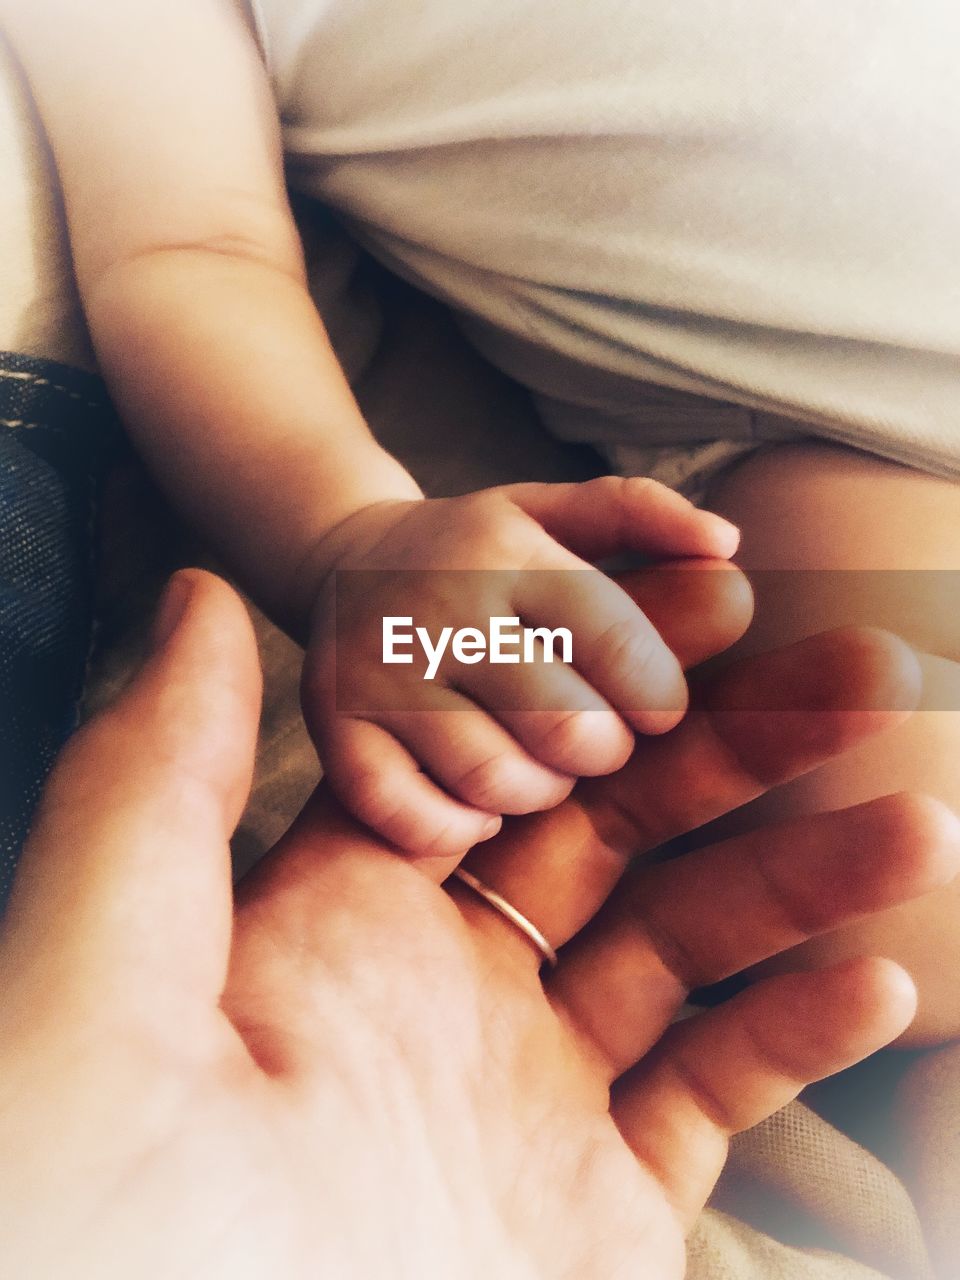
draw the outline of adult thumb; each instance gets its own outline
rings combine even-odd
[[[117,1014],[119,1004],[146,1005],[164,1018],[185,999],[210,1003],[218,998],[226,973],[232,916],[229,840],[249,792],[262,686],[254,636],[243,603],[223,581],[205,572],[190,570],[175,575],[165,591],[154,626],[152,649],[141,670],[114,704],[78,732],[63,751],[42,798],[4,922],[0,966],[9,996],[11,983],[27,997],[34,1016],[45,1006],[58,1016],[65,1007],[82,1017],[94,1010]]]

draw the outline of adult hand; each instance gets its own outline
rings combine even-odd
[[[252,636],[238,599],[218,580],[194,572],[175,579],[159,619],[155,652],[117,705],[73,740],[49,786],[10,908],[0,958],[0,1273],[40,1280],[50,1277],[318,1277],[679,1277],[683,1274],[683,1233],[708,1191],[730,1131],[761,1119],[811,1079],[868,1053],[901,1031],[914,1008],[911,983],[897,967],[870,960],[825,973],[769,979],[722,1008],[666,1029],[688,986],[737,968],[816,929],[931,887],[957,871],[956,824],[936,804],[892,799],[736,842],[628,878],[590,927],[571,942],[545,986],[530,943],[467,888],[440,889],[441,864],[404,861],[318,799],[231,904],[228,839],[246,797],[254,748],[259,680]],[[896,717],[886,710],[836,711],[838,670],[859,684],[862,705],[891,706],[890,685],[912,681],[910,654],[891,640],[859,636],[822,641],[721,675],[677,734],[642,744],[637,764],[556,817],[555,839],[533,824],[527,842],[488,845],[476,873],[517,891],[518,903],[560,945],[593,913],[622,870],[619,853],[642,812],[648,841],[695,824]],[[748,723],[773,682],[798,694],[799,709],[781,716],[778,739]]]

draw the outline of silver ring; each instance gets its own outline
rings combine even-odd
[[[498,893],[477,878],[464,868],[458,868],[452,874],[472,890],[518,929],[532,943],[543,959],[551,968],[555,968],[558,961],[556,952],[542,932],[516,908]]]

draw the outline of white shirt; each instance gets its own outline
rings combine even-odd
[[[280,111],[292,185],[329,202],[387,264],[460,310],[472,337],[493,360],[537,392],[623,418],[627,434],[638,379],[803,418],[825,434],[941,471],[960,470],[960,8],[945,0],[679,0],[259,0],[261,33]],[[696,427],[646,417],[643,432],[674,441]]]

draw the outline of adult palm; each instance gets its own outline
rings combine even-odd
[[[259,686],[253,639],[236,598],[217,580],[194,573],[178,580],[165,602],[154,653],[121,702],[76,739],[53,777],[18,884],[0,954],[5,980],[0,1005],[0,1271],[19,1277],[422,1277],[680,1277],[685,1229],[710,1190],[730,1131],[761,1118],[810,1079],[865,1054],[899,1032],[912,1013],[912,986],[896,967],[868,960],[825,975],[772,978],[720,1009],[668,1027],[687,990],[850,916],[929,888],[957,870],[954,823],[934,804],[900,797],[764,833],[622,876],[627,852],[692,827],[898,717],[916,673],[909,654],[889,638],[859,633],[825,638],[715,677],[679,731],[644,743],[618,778],[583,788],[559,810],[519,823],[471,856],[473,873],[503,891],[563,949],[558,969],[543,982],[530,941],[465,885],[439,887],[451,865],[407,863],[350,824],[321,794],[232,903],[227,842],[249,789]],[[735,576],[719,592],[709,577],[714,600],[688,641],[689,606],[702,587],[674,593],[657,621],[689,659],[719,646],[737,626]]]

